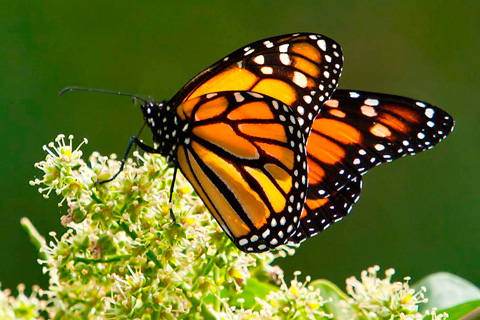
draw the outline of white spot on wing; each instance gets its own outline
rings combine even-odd
[[[235,92],[234,95],[234,97],[236,101],[237,102],[239,103],[245,100],[245,99],[241,93],[237,92]]]
[[[309,104],[312,102],[312,97],[308,95],[305,95],[303,98],[306,103]]]
[[[326,44],[325,40],[321,39],[317,41],[317,44],[319,48],[323,51],[326,51]]]
[[[267,238],[270,234],[270,229],[267,229],[266,231],[262,233],[262,237],[265,238]]]
[[[255,92],[248,92],[249,95],[255,98],[263,98],[263,95]]]
[[[279,51],[283,53],[286,53],[288,50],[289,44],[284,44],[280,46],[279,47]]]
[[[275,218],[272,218],[271,224],[271,228],[272,226],[273,228],[277,226],[277,222]]]
[[[377,112],[376,111],[373,107],[365,105],[364,105],[360,108],[362,113],[362,114],[366,116],[371,117],[377,116]]]
[[[282,64],[286,65],[290,65],[291,61],[289,55],[284,53],[283,53],[279,55],[279,58]]]
[[[425,115],[429,118],[431,119],[432,117],[433,119],[434,111],[432,108],[427,108],[425,111]]]
[[[268,41],[264,41],[264,45],[268,48],[272,48],[274,45],[271,41],[267,40]]]
[[[218,93],[210,93],[205,96],[207,97],[205,98],[210,99],[214,97],[217,96]]]
[[[293,79],[292,81],[299,86],[303,88],[306,88],[307,84],[307,80],[306,76],[302,73],[294,70]]]
[[[264,64],[265,60],[263,55],[258,55],[260,56],[257,56],[252,60],[256,63],[261,65]]]
[[[379,100],[375,99],[366,99],[364,103],[367,105],[372,106],[378,106],[379,104]]]
[[[264,74],[268,74],[267,75],[273,74],[273,68],[269,67],[265,67],[267,66],[263,67],[259,70]]]

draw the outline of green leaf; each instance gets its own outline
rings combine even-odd
[[[337,286],[333,283],[327,280],[320,279],[312,281],[310,285],[316,289],[320,289],[320,295],[326,300],[331,299],[331,302],[327,302],[324,306],[325,312],[333,315],[333,319],[357,319],[358,315],[355,311],[347,302],[348,296]],[[342,304],[341,301],[345,301]]]
[[[466,320],[480,320],[480,300],[475,300],[468,302],[450,308],[439,311],[437,314],[445,312],[450,315],[449,316],[448,320],[455,320],[459,319]],[[428,319],[427,317],[424,319]]]
[[[427,303],[420,305],[420,311],[426,311],[424,310],[435,308],[439,310],[450,308],[474,300],[480,299],[480,289],[478,288],[472,283],[458,276],[445,272],[440,272],[428,276],[422,279],[412,286],[414,288],[419,291],[421,287],[426,287],[427,291],[425,295],[428,299]]]

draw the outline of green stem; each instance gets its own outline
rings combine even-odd
[[[197,280],[200,276],[209,274],[214,266],[215,262],[212,258],[207,264],[204,264],[204,266],[200,271],[196,273],[196,279],[194,280]]]
[[[96,194],[96,189],[92,188],[91,193],[91,195],[90,195],[92,199],[96,201],[98,203],[104,203]]]
[[[41,248],[46,242],[44,237],[40,235],[40,234],[28,218],[24,217],[22,218],[21,218],[20,222],[22,226],[27,233],[29,237],[31,242],[37,249],[39,258],[43,260],[47,260],[47,256],[44,252],[40,251]]]
[[[131,257],[130,255],[123,255],[119,256],[107,259],[94,259],[84,258],[78,257],[74,259],[78,262],[93,263],[109,263],[119,261],[125,259],[127,259]]]
[[[190,297],[188,294],[189,290],[188,290],[183,287],[181,287],[182,290],[185,296],[191,302],[194,309],[196,309],[200,306],[200,314],[207,320],[214,320],[218,318],[207,308],[205,304],[201,303],[200,300],[199,300],[192,295]]]
[[[154,310],[151,315],[151,319],[153,320],[157,320],[160,319],[160,313],[158,311]]]
[[[216,269],[213,269],[213,275],[214,281],[218,283],[219,281],[219,272],[218,268],[214,268]],[[220,309],[220,299],[218,298],[217,297],[214,301],[214,309],[217,311],[221,310]]]
[[[119,225],[124,232],[134,240],[135,240],[140,237],[138,235],[135,231],[131,231],[129,228],[128,224],[124,222],[119,222]],[[147,256],[154,262],[157,267],[162,268],[164,268],[163,267],[160,262],[157,258],[155,254],[151,250],[147,250],[146,253]]]
[[[137,233],[135,231],[131,231],[128,224],[124,222],[119,222],[119,225],[124,232],[134,240],[138,239],[139,238]]]

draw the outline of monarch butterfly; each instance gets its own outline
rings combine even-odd
[[[247,252],[262,252],[286,243],[298,243],[315,235],[348,214],[359,197],[362,183],[361,176],[374,166],[430,148],[448,135],[453,129],[453,119],[445,112],[426,103],[396,96],[356,91],[336,90],[342,69],[343,57],[340,45],[330,38],[318,34],[299,33],[274,37],[252,43],[225,57],[192,79],[167,103],[146,102],[141,107],[146,122],[152,131],[156,147],[149,147],[133,136],[131,143],[135,142],[146,151],[163,154],[172,166],[181,170],[225,232],[240,250]]]

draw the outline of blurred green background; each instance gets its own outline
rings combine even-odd
[[[0,6],[0,135],[2,150],[0,188],[0,279],[4,287],[14,288],[18,282],[46,285],[46,279],[36,261],[36,253],[18,222],[23,215],[29,217],[44,236],[51,230],[63,232],[59,219],[66,211],[66,207],[58,208],[55,199],[45,200],[27,182],[41,173],[32,166],[45,157],[41,145],[53,140],[58,133],[75,134],[78,143],[85,136],[91,141],[83,150],[87,155],[95,149],[106,155],[112,153],[123,154],[130,136],[136,134],[142,123],[141,113],[128,98],[76,92],[58,98],[59,90],[69,85],[116,90],[153,97],[158,100],[171,98],[189,79],[225,55],[250,42],[271,36],[300,31],[322,33],[337,40],[343,47],[345,58],[344,73],[339,87],[403,95],[431,102],[449,111],[456,118],[457,127],[453,135],[433,150],[380,167],[365,177],[364,192],[352,215],[323,234],[303,244],[295,256],[278,262],[289,276],[296,269],[317,278],[327,278],[344,287],[344,279],[376,263],[384,268],[394,267],[401,276],[410,275],[414,280],[436,271],[449,271],[480,284],[479,178],[480,132],[479,86],[480,82],[480,2],[476,1],[274,1],[136,1],[1,1]]]

